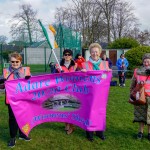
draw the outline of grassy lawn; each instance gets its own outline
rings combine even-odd
[[[147,150],[150,146],[150,142],[146,139],[147,133],[147,128],[145,128],[144,137],[142,141],[136,139],[136,135],[138,130],[138,124],[132,123],[133,117],[133,106],[128,103],[129,87],[130,81],[128,78],[127,82],[127,86],[123,88],[121,87],[111,87],[110,91],[108,104],[107,111],[107,128],[105,132],[106,137],[106,141],[102,141],[98,138],[94,136],[94,142],[90,142],[86,140],[85,136],[85,132],[77,126],[74,133],[70,135],[66,135],[64,129],[64,125],[61,123],[45,123],[34,128],[30,133],[30,137],[32,137],[32,141],[29,142],[21,141],[17,139],[16,146],[14,149],[19,150],[76,150]],[[4,95],[0,95],[0,150],[4,150],[7,149],[7,141],[9,140],[8,123],[8,119],[7,108],[4,104]]]
[[[33,75],[36,74],[44,73],[45,71],[45,65],[43,64],[34,64],[30,65],[26,65],[30,67],[30,70]],[[50,68],[47,64],[46,66],[47,70],[46,68],[47,72],[46,70],[47,73],[50,72]],[[2,68],[0,65],[0,75],[2,75]]]

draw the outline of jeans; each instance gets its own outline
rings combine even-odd
[[[126,73],[127,72],[120,71],[118,71],[119,80],[119,84],[122,86],[124,83],[125,85]]]

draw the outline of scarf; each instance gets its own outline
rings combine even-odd
[[[100,59],[99,59],[96,61],[94,61],[90,56],[89,60],[92,64],[93,66],[93,70],[100,70],[99,66],[102,60]]]
[[[137,74],[139,75],[148,76],[146,74],[146,70],[149,69],[150,69],[149,67],[147,68],[143,66],[137,69]]]
[[[14,79],[24,78],[24,74],[22,73],[20,73],[20,69],[23,67],[19,67],[18,69],[15,69],[10,66],[9,67],[10,75],[12,73],[14,75]]]

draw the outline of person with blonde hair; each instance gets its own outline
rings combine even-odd
[[[30,78],[31,74],[30,73],[30,68],[28,67],[22,67],[22,57],[19,53],[15,52],[14,52],[9,55],[10,65],[8,68],[4,68],[3,71],[3,73],[4,81],[9,80],[16,80],[21,78],[25,78],[26,79]],[[14,113],[9,103],[9,99],[7,97],[7,92],[5,95],[5,100],[7,107],[8,105],[9,121],[9,126],[10,136],[11,138],[8,144],[8,146],[12,148],[13,147],[15,146],[16,140],[17,132],[19,129],[19,139],[22,139],[26,141],[30,141],[31,139],[24,134],[19,128],[15,117],[14,114]]]
[[[82,70],[80,71],[84,72],[92,70],[106,70],[108,71],[112,69],[109,68],[108,61],[103,61],[100,57],[102,50],[101,46],[97,43],[92,43],[89,47],[90,55],[89,60],[83,63],[82,64]],[[86,135],[88,140],[92,142],[94,140],[93,137],[94,131],[86,131]],[[103,131],[95,131],[96,133],[96,137],[97,135],[100,139],[105,140],[105,137]],[[100,99],[99,97],[98,99]]]

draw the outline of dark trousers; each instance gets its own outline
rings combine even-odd
[[[86,134],[87,138],[92,139],[93,139],[94,132],[92,131],[86,131]],[[95,132],[97,136],[101,136],[103,133],[103,131],[95,131]]]
[[[15,138],[17,134],[18,129],[19,131],[19,135],[24,136],[26,135],[23,133],[22,132],[19,128],[17,123],[13,112],[10,105],[8,105],[9,120],[9,124],[10,136],[11,138]]]
[[[118,72],[119,78],[119,84],[121,85],[125,84],[126,74],[125,72],[120,71]]]

